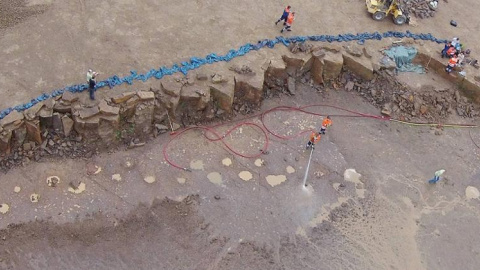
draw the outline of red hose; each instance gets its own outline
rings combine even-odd
[[[172,133],[173,136],[170,141],[165,144],[163,148],[163,154],[167,163],[176,168],[186,170],[188,169],[177,164],[170,159],[167,149],[172,142],[180,137],[186,132],[192,130],[204,130],[204,137],[211,142],[221,141],[226,148],[235,155],[246,158],[256,158],[260,156],[268,149],[269,143],[269,138],[267,132],[273,136],[280,139],[285,140],[293,139],[311,131],[311,130],[300,131],[299,133],[290,136],[280,135],[272,131],[266,124],[265,116],[276,111],[293,111],[316,116],[326,116],[326,115],[309,111],[305,109],[317,107],[323,107],[335,109],[349,113],[345,115],[337,114],[328,114],[333,117],[360,117],[386,121],[395,120],[389,117],[380,116],[362,113],[331,105],[321,104],[314,104],[301,107],[282,106],[278,106],[260,113],[242,119],[236,120],[226,123],[221,123],[211,126],[199,126],[189,127],[178,132]],[[224,138],[235,130],[242,126],[251,126],[262,131],[265,139],[265,142],[260,151],[255,154],[243,154],[233,149],[229,144],[224,141]],[[227,124],[237,123],[238,121],[240,123],[227,130],[223,135],[221,135],[214,129]],[[245,121],[259,116],[262,125]],[[213,137],[208,136],[209,132]],[[473,125],[469,127],[478,127]],[[410,122],[402,122],[408,124]]]

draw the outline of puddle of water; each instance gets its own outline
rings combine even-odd
[[[226,158],[222,160],[222,164],[225,166],[231,166],[232,164],[232,160],[230,158]]]
[[[35,193],[34,193],[30,195],[30,199],[32,203],[37,203],[39,201],[40,195]]]
[[[363,183],[360,180],[361,174],[357,173],[355,169],[346,169],[344,173],[344,180],[347,181],[355,183]]]
[[[186,179],[185,178],[177,178],[177,182],[183,185],[184,183],[185,185]]]
[[[75,189],[71,187],[68,188],[68,191],[75,194],[79,194],[85,191],[86,187],[86,184],[82,182],[81,182],[76,189]]]
[[[252,173],[248,171],[243,171],[239,173],[239,176],[242,180],[247,181],[251,180],[253,177]]]
[[[328,220],[330,215],[330,212],[344,203],[348,201],[348,198],[344,197],[339,197],[337,201],[337,202],[330,204],[323,205],[319,214],[309,222],[309,226],[311,227],[315,227],[319,224],[320,224],[324,221]]]
[[[21,191],[21,187],[17,186],[14,187],[14,192],[17,193],[19,193]]]
[[[122,179],[122,178],[120,174],[113,174],[112,176],[112,180],[119,181],[123,180]]]
[[[155,176],[148,176],[144,178],[144,180],[145,182],[150,184],[155,182],[156,180]]]
[[[363,189],[356,189],[356,193],[358,197],[363,199],[364,197],[365,199],[365,191],[367,190]]]
[[[48,178],[47,176],[46,182],[49,187],[55,187],[59,182],[60,184],[60,178],[57,176],[49,176]]]
[[[0,212],[1,214],[5,214],[9,211],[9,207],[10,208],[8,204],[2,203],[4,204],[0,204]]]
[[[190,168],[193,170],[204,170],[204,164],[202,160],[192,160],[190,163]]]
[[[263,165],[264,161],[261,159],[256,159],[254,163],[256,165],[254,166],[261,167]]]
[[[208,174],[207,177],[211,183],[218,185],[221,185],[223,183],[221,174],[217,172],[212,172]]]
[[[359,198],[365,198],[365,191],[363,182],[360,181],[361,174],[357,173],[355,169],[346,169],[344,173],[344,180],[350,182],[355,183],[356,193]]]
[[[472,186],[468,186],[465,191],[465,192],[467,199],[478,199],[480,197],[480,193],[478,189],[477,188]]]
[[[287,172],[287,173],[291,174],[295,172],[295,169],[291,166],[287,166],[286,170]]]
[[[285,175],[268,175],[266,178],[267,182],[273,187],[278,185],[286,181],[287,179]]]

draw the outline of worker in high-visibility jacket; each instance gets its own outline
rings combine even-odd
[[[295,19],[295,12],[291,12],[288,17],[286,23],[285,27],[281,30],[281,32],[282,34],[285,30],[290,31],[291,31],[291,26],[293,23]]]
[[[454,55],[453,57],[449,59],[449,63],[447,64],[446,69],[445,69],[447,73],[448,73],[452,72],[453,68],[457,65],[458,61],[457,55]]]
[[[320,141],[321,137],[320,133],[318,132],[313,131],[310,136],[309,140],[306,145],[306,149],[308,150],[310,148],[314,149],[314,145],[318,142]]]
[[[282,15],[278,21],[276,21],[275,25],[277,25],[280,21],[284,20],[284,24],[282,25],[286,25],[287,20],[289,15],[290,15],[290,12],[291,6],[287,6],[284,10]]]
[[[328,116],[323,120],[322,125],[320,131],[321,134],[325,134],[325,132],[327,128],[328,127],[332,125],[332,120],[331,122],[330,116]]]

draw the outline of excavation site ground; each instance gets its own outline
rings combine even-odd
[[[7,145],[0,141],[0,149],[9,151],[0,157],[0,269],[477,269],[480,262],[480,192],[480,159],[479,104],[457,79],[436,70],[433,63],[444,61],[439,55],[444,45],[422,40],[387,38],[377,41],[335,43],[315,42],[262,49],[228,62],[207,65],[188,73],[97,90],[93,102],[87,92],[63,95],[41,104],[36,111],[14,112],[0,122],[2,140],[13,126]],[[343,0],[334,4],[324,1],[296,1],[288,3],[276,1],[110,1],[0,0],[0,60],[0,110],[28,102],[35,97],[69,85],[84,83],[87,69],[95,69],[105,79],[116,74],[127,76],[130,70],[146,71],[213,53],[223,54],[246,43],[280,36],[281,25],[274,25],[287,3],[296,13],[295,22],[285,36],[397,31],[423,33],[450,40],[455,35],[472,50],[471,58],[477,57],[480,20],[475,12],[480,4],[473,0],[441,2],[433,17],[412,16],[417,24],[396,26],[389,17],[382,21],[373,21],[363,1]],[[413,48],[434,60],[420,61],[426,68],[424,74],[396,72],[394,67],[376,66],[384,49],[399,45]],[[328,114],[333,122],[312,151],[304,148],[312,130],[318,130]],[[326,80],[330,59],[342,59],[338,76]],[[440,168],[446,171],[436,184],[427,183]],[[467,66],[465,80],[479,75],[476,67]],[[373,70],[364,76],[365,64]],[[450,26],[451,19],[458,21],[458,27]]]

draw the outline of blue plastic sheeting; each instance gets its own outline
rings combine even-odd
[[[425,69],[420,65],[412,64],[412,60],[416,57],[417,52],[416,48],[413,47],[397,46],[384,51],[386,55],[395,61],[397,70],[403,72],[413,72],[421,74],[425,73]]]
[[[356,41],[361,44],[368,40],[379,40],[392,37],[397,38],[412,38],[416,40],[420,39],[439,43],[446,43],[447,41],[443,39],[437,39],[431,34],[416,34],[408,31],[404,32],[389,31],[382,33],[377,32],[371,33],[343,34],[335,35],[323,35],[303,36],[285,37],[281,36],[274,39],[266,39],[258,41],[256,44],[247,43],[236,50],[230,50],[226,55],[219,55],[212,53],[203,58],[193,57],[188,61],[168,67],[161,67],[158,69],[152,69],[142,75],[135,71],[130,71],[130,75],[122,77],[115,75],[107,79],[97,83],[97,89],[108,86],[110,88],[126,83],[130,85],[135,81],[146,81],[152,78],[159,79],[172,74],[180,72],[186,75],[188,71],[196,69],[204,65],[222,61],[227,62],[236,57],[242,56],[253,50],[258,50],[266,47],[271,48],[280,43],[287,47],[291,43],[308,41],[327,42],[343,42]],[[0,119],[2,119],[14,110],[23,111],[30,108],[36,104],[49,98],[61,95],[66,91],[74,92],[81,92],[89,88],[87,84],[78,84],[69,86],[55,90],[49,94],[45,93],[38,97],[31,100],[27,103],[10,108],[5,109],[0,112]]]

